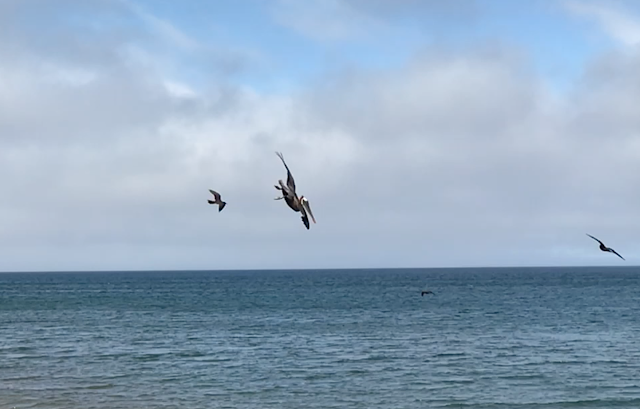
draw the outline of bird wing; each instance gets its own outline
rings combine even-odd
[[[585,234],[595,240],[601,244],[603,244],[602,241],[601,241],[593,236],[592,236],[588,234]]]
[[[615,254],[622,259],[625,260],[623,257],[614,250],[610,248],[610,251]]]
[[[296,188],[294,179],[283,157],[282,153],[276,151],[276,155],[280,158],[284,165],[287,171],[287,185],[293,194],[295,194],[295,190]]]
[[[215,200],[217,201],[221,200],[221,197],[219,193],[210,189],[209,188],[210,193],[214,196]]]

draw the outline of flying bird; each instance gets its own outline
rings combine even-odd
[[[424,296],[426,294],[434,294],[433,292],[429,290],[426,290],[421,292],[421,296]]]
[[[210,189],[209,190],[212,195],[213,195],[215,200],[208,200],[206,201],[210,204],[218,204],[219,208],[219,212],[223,210],[223,208],[226,206],[226,202],[222,201],[219,193]]]
[[[610,252],[615,254],[622,259],[625,260],[624,258],[613,249],[608,247],[604,245],[604,243],[595,237],[588,234],[586,235],[588,236],[595,240],[599,243],[599,247],[601,251]]]
[[[279,182],[279,186],[275,184],[275,189],[282,191],[282,196],[276,198],[273,200],[280,200],[284,199],[288,206],[293,210],[302,214],[301,220],[307,229],[310,229],[309,218],[310,216],[314,224],[316,223],[315,219],[310,208],[309,201],[303,196],[298,197],[296,191],[295,181],[283,157],[282,153],[276,152],[276,154],[282,161],[287,171],[287,181],[286,186],[281,179]]]

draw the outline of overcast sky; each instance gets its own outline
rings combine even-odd
[[[394,0],[247,0],[221,1],[171,0],[0,0],[0,271],[152,269],[214,269],[599,265],[635,265],[640,263],[640,3],[632,1]],[[308,232],[272,186],[287,175],[274,151],[282,151],[296,179],[298,193],[308,196],[317,221]],[[594,234],[627,258],[626,262],[601,251],[585,233]],[[209,187],[219,191],[228,205],[221,213],[207,203]]]

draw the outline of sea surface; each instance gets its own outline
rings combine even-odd
[[[136,409],[141,408],[475,408],[479,409],[640,408],[640,268],[597,268],[444,269],[194,272],[0,273],[0,408]],[[435,294],[421,296],[422,289],[431,289]]]

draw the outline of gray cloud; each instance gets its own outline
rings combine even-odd
[[[427,49],[403,66],[374,73],[363,68],[328,73],[301,92],[285,96],[263,95],[233,86],[222,73],[201,89],[182,82],[165,65],[165,54],[147,45],[154,35],[100,28],[94,33],[96,50],[63,41],[60,49],[43,48],[16,25],[2,27],[25,35],[11,36],[2,30],[0,57],[0,172],[5,175],[0,197],[0,270],[30,269],[213,268],[342,267],[609,263],[583,233],[589,232],[603,239],[633,262],[638,243],[637,227],[640,116],[637,107],[640,60],[637,52],[610,54],[595,60],[575,89],[566,96],[557,96],[535,72],[523,54],[501,46],[452,51]],[[297,216],[278,200],[272,184],[287,176],[274,151],[282,151],[295,176],[301,194],[308,195],[319,223],[306,232]],[[209,187],[220,191],[230,204],[221,214],[206,204]],[[58,39],[71,38],[78,28],[60,23]],[[129,10],[114,6],[114,16],[132,18]]]
[[[634,214],[639,200],[637,179],[639,116],[636,108],[638,71],[634,63],[638,56],[617,56],[627,61],[609,72],[600,67],[611,55],[594,62],[595,73],[588,73],[570,98],[559,99],[527,69],[528,63],[509,53],[481,52],[450,56],[437,52],[397,70],[369,76],[361,71],[330,79],[311,95],[309,110],[315,113],[315,124],[323,129],[342,130],[361,142],[365,164],[353,170],[352,185],[342,187],[346,191],[359,191],[362,218],[377,224],[385,236],[396,237],[394,248],[408,246],[421,253],[430,248],[429,259],[455,265],[470,259],[482,260],[488,264],[556,262],[564,257],[565,263],[593,262],[588,244],[581,241],[584,230],[599,231],[626,244],[629,253],[640,240],[634,233],[636,225]],[[394,193],[392,205],[383,197],[388,190]],[[562,255],[551,256],[557,248],[564,248]],[[367,231],[367,227],[359,226],[355,231]],[[585,250],[579,259],[574,252]],[[545,256],[537,262],[538,251]],[[421,257],[411,254],[410,259],[417,260]]]

